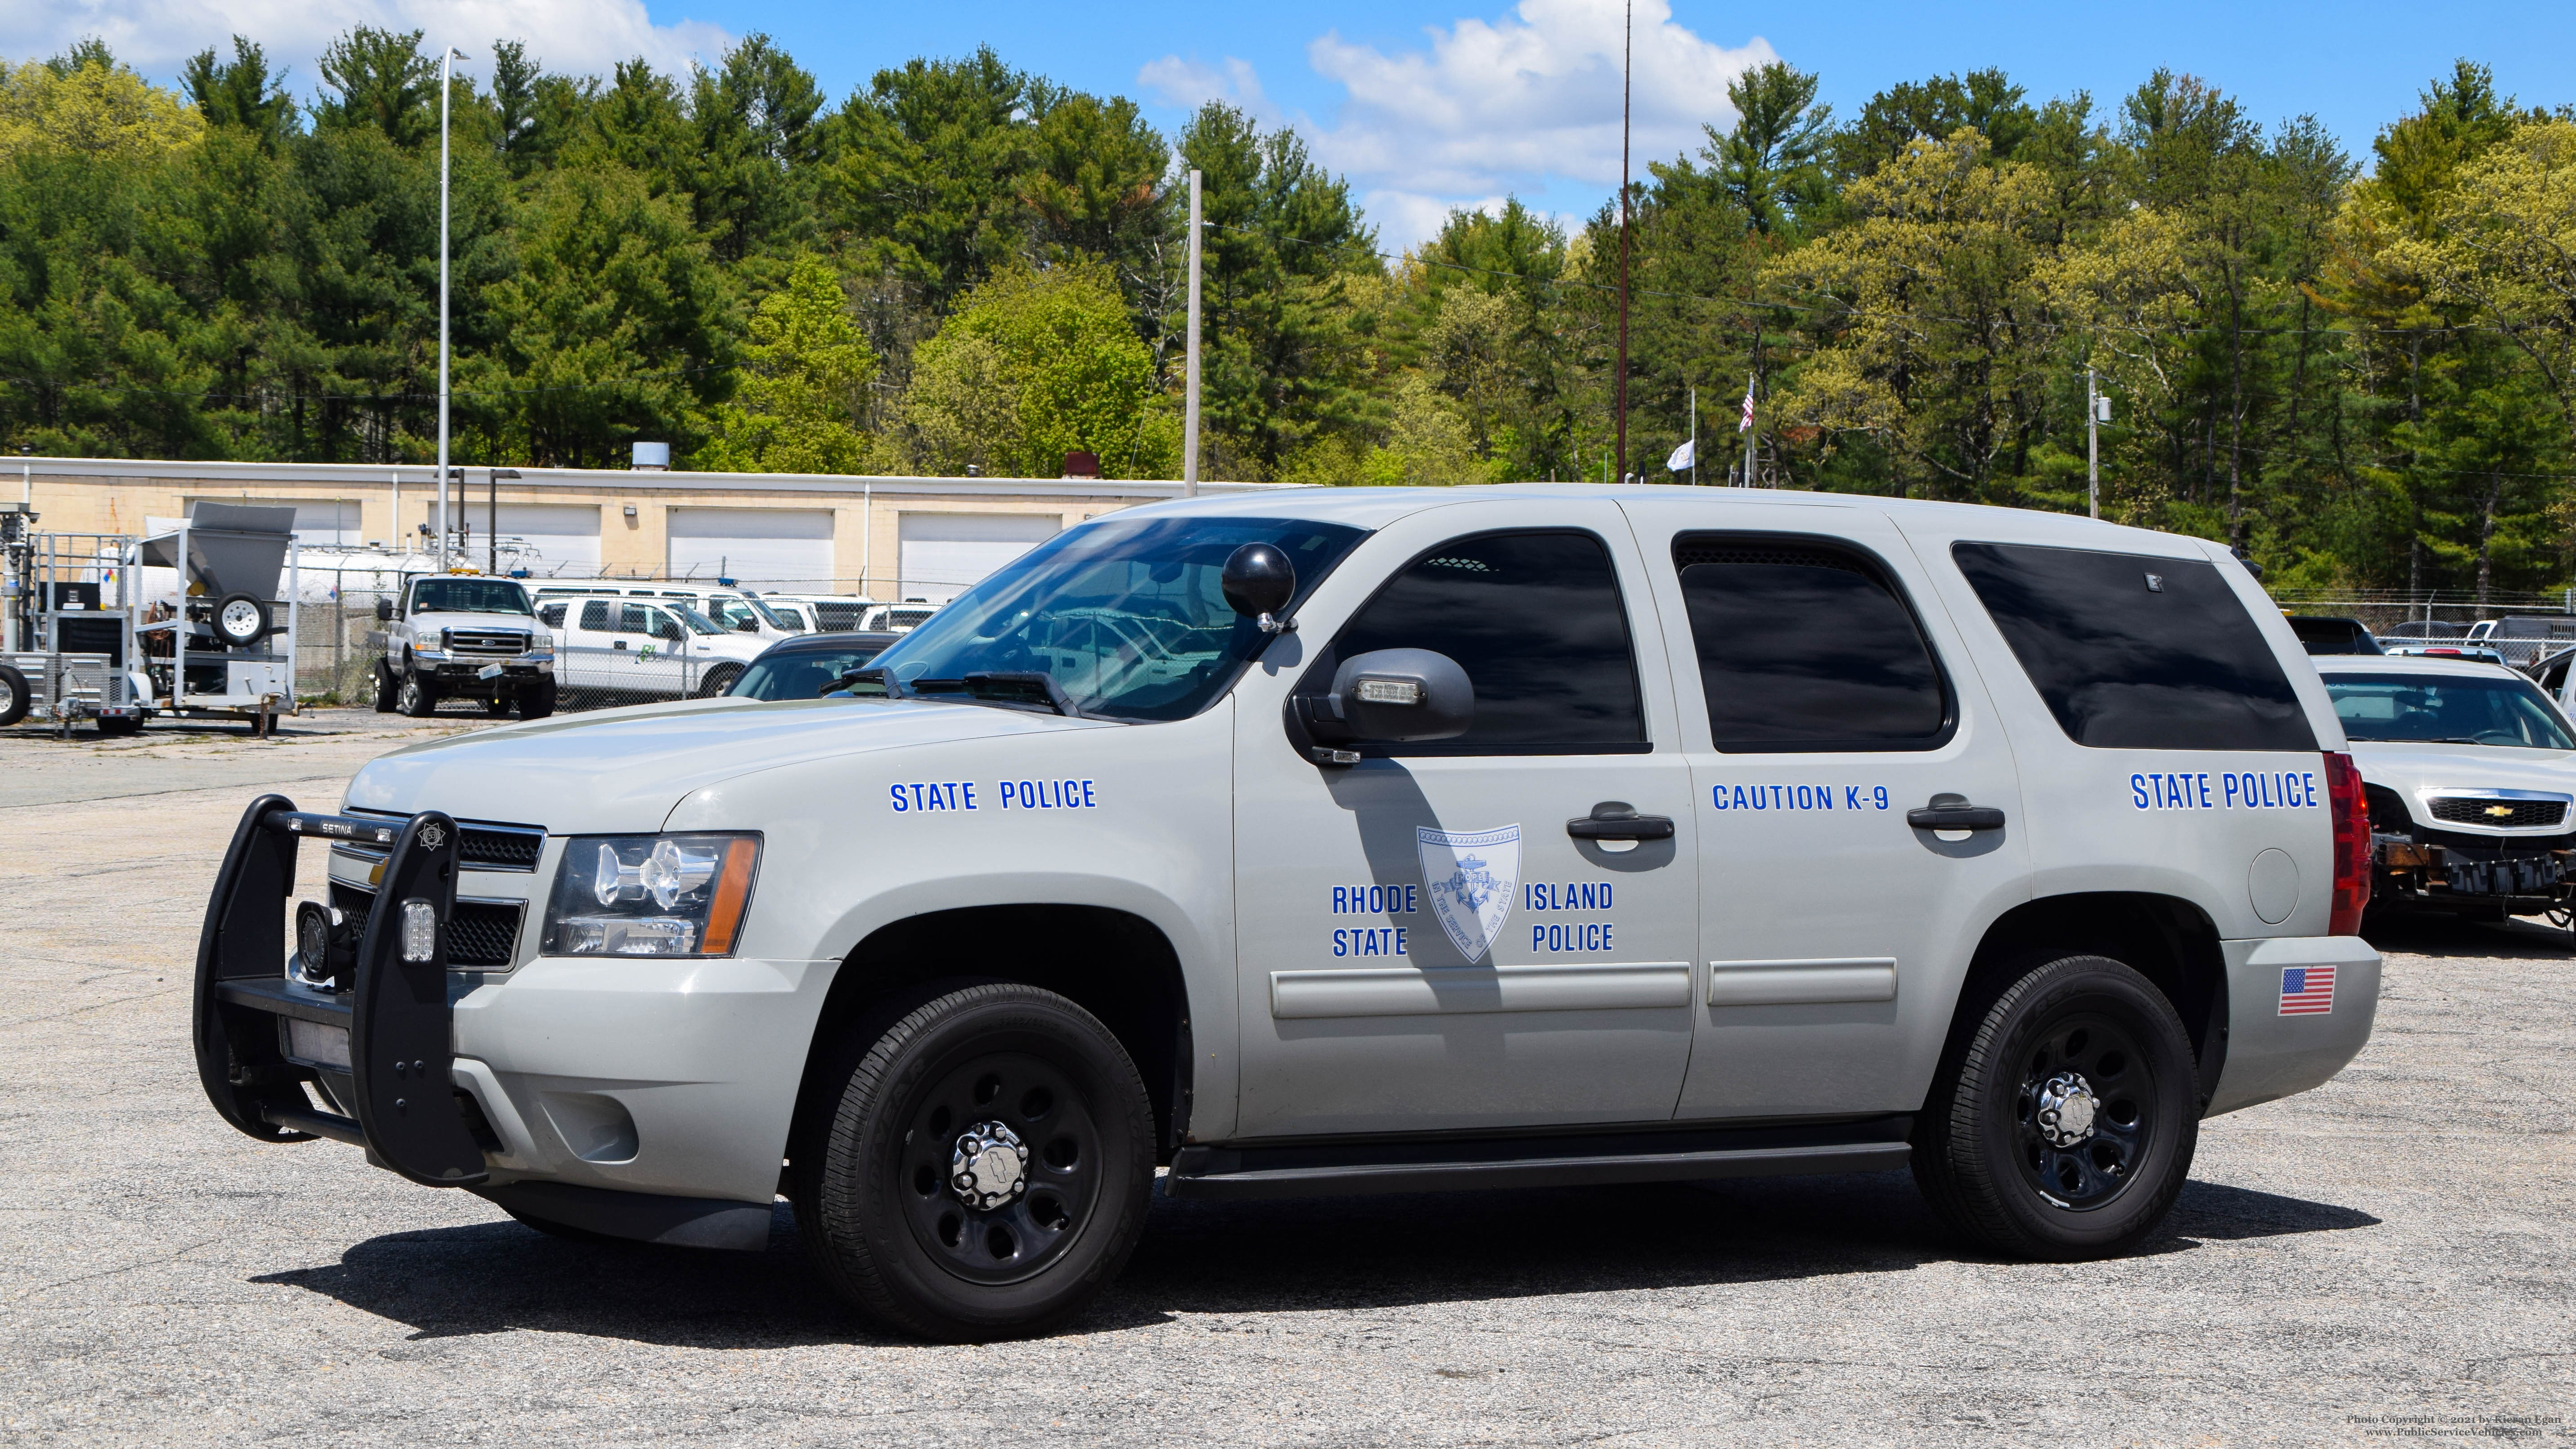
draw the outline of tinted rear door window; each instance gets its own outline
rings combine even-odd
[[[1930,749],[1949,737],[1953,710],[1946,682],[1912,609],[1874,558],[1822,540],[1694,534],[1675,539],[1674,558],[1691,627],[1715,746],[1723,752]]]
[[[2024,545],[1958,543],[1952,555],[2064,731],[2078,744],[2097,748],[2313,751],[2319,746],[2275,653],[2215,566],[2205,561]]]
[[[1410,564],[1376,595],[1301,681],[1301,692],[1328,693],[1339,660],[1382,649],[1417,648],[1443,653],[1461,666],[1475,690],[1475,716],[1469,731],[1456,740],[1399,745],[1371,752],[1393,754],[1465,754],[1644,750],[1646,737],[1629,627],[1611,558],[1599,539],[1585,532],[1538,532],[1476,535],[1446,542]]]

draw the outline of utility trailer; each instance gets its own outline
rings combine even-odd
[[[129,627],[152,711],[178,718],[233,718],[247,721],[258,736],[272,732],[278,715],[297,713],[294,688],[300,570],[292,507],[199,502],[188,520],[169,532],[140,538],[127,551],[134,570],[171,569],[176,575],[177,601],[128,612]]]
[[[31,718],[52,723],[63,735],[80,719],[93,719],[104,733],[131,733],[145,717],[140,686],[125,668],[132,655],[129,605],[135,581],[123,558],[132,539],[124,535],[32,532],[36,515],[19,506],[0,510],[0,591],[10,606],[9,628],[0,641],[0,727]]]

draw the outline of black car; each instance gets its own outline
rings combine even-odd
[[[731,688],[728,696],[766,700],[811,699],[828,691],[841,674],[863,667],[902,636],[892,632],[840,632],[803,635],[780,641],[757,656]]]
[[[2286,617],[2309,655],[2379,655],[2385,652],[2370,630],[2358,619],[2327,616],[2305,616],[2292,614]]]

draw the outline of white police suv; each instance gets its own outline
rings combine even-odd
[[[1173,1196],[1242,1197],[1911,1169],[1946,1220],[1995,1251],[2058,1260],[2122,1252],[2152,1233],[2186,1179],[2200,1119],[2319,1085],[2362,1048],[2376,1007],[2378,956],[2354,933],[2368,893],[2369,826],[2338,718],[2288,626],[2221,546],[2058,516],[1858,497],[1534,485],[1446,490],[1299,490],[1154,505],[1087,522],[1030,551],[889,649],[852,691],[814,700],[677,702],[417,744],[368,765],[335,815],[267,795],[247,808],[213,893],[197,971],[196,1048],[206,1091],[227,1121],[264,1141],[334,1137],[420,1184],[473,1190],[540,1229],[758,1249],[782,1193],[820,1273],[869,1314],[926,1337],[973,1339],[1041,1330],[1079,1311],[1121,1268],[1162,1164]],[[288,906],[304,841],[328,874],[327,899]]]

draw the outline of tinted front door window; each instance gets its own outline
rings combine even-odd
[[[1645,734],[1628,622],[1610,557],[1598,537],[1577,531],[1475,535],[1444,543],[1408,566],[1371,600],[1301,682],[1303,692],[1326,693],[1340,659],[1390,648],[1426,648],[1460,664],[1475,689],[1475,722],[1456,740],[1386,747],[1389,755],[1643,748]]]

